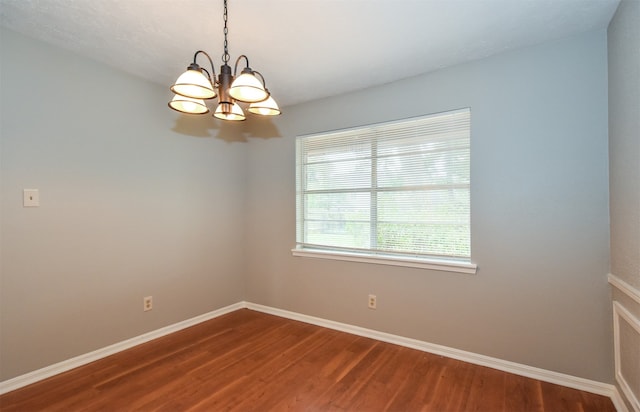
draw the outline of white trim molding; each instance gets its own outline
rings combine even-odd
[[[315,249],[295,248],[291,250],[293,256],[300,257],[324,259],[336,260],[385,265],[400,266],[423,269],[428,269],[469,274],[476,274],[478,266],[474,263],[447,259],[423,258],[416,258],[396,256],[390,256],[361,253],[353,253],[338,251],[330,251]]]
[[[67,371],[87,364],[133,347],[200,323],[243,308],[245,307],[244,302],[239,302],[229,306],[173,324],[103,348],[30,372],[5,381],[0,382],[0,395]]]
[[[613,274],[609,273],[608,276],[608,282],[619,290],[623,292],[637,303],[640,304],[640,290],[630,285],[623,280]]]
[[[624,321],[632,327],[640,337],[640,321],[617,301],[613,301],[614,323],[614,346],[615,368],[615,377],[625,396],[636,412],[640,412],[640,393],[635,393],[632,389],[622,372],[620,328],[620,322]]]

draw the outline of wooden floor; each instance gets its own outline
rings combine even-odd
[[[185,411],[189,410],[210,411],[460,411],[616,411],[609,398],[547,383],[370,339],[244,309],[220,317],[1,396],[0,407],[1,411],[123,411],[138,410]]]

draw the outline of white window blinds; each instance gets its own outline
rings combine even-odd
[[[428,116],[352,129],[298,137],[296,141],[297,195],[297,248],[368,254],[460,259],[470,260],[470,109],[463,109]]]

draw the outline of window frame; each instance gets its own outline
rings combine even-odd
[[[298,136],[295,141],[296,147],[296,246],[291,250],[293,256],[336,260],[398,266],[473,274],[477,272],[477,265],[471,262],[471,249],[466,257],[453,257],[401,252],[392,252],[373,249],[358,249],[354,247],[342,248],[338,246],[322,245],[315,245],[304,242],[302,230],[306,220],[301,219],[300,213],[304,209],[302,192],[306,191],[302,182],[307,177],[305,169],[301,169],[307,164],[302,161],[301,143],[305,138],[324,137],[329,138],[330,134],[345,133],[355,133],[363,131],[372,135],[377,133],[377,129],[437,117],[466,112],[468,116],[468,131],[470,135],[471,131],[470,119],[471,115],[470,107],[399,120],[368,125],[352,128]],[[376,207],[377,203],[376,199],[379,189],[376,183],[377,164],[378,156],[373,154],[378,141],[375,137],[369,140],[372,152],[370,169],[372,182],[368,190],[371,196],[370,208],[376,215],[370,215],[368,220],[369,224],[371,237],[377,236],[375,228],[378,217]],[[471,214],[470,205],[470,197],[471,189],[470,180],[467,188],[469,197],[469,219]],[[471,226],[469,226],[469,249],[471,246]],[[338,188],[334,191],[327,190],[331,193],[341,192]],[[470,136],[467,147],[470,155]],[[471,160],[469,156],[469,172]]]

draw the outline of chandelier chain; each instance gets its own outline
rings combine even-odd
[[[227,38],[228,32],[227,22],[228,18],[227,4],[227,0],[224,0],[224,10],[223,14],[224,24],[224,31],[223,29],[224,37],[224,52],[222,58],[223,61],[226,65],[230,59],[230,56],[228,52],[228,42]]]

